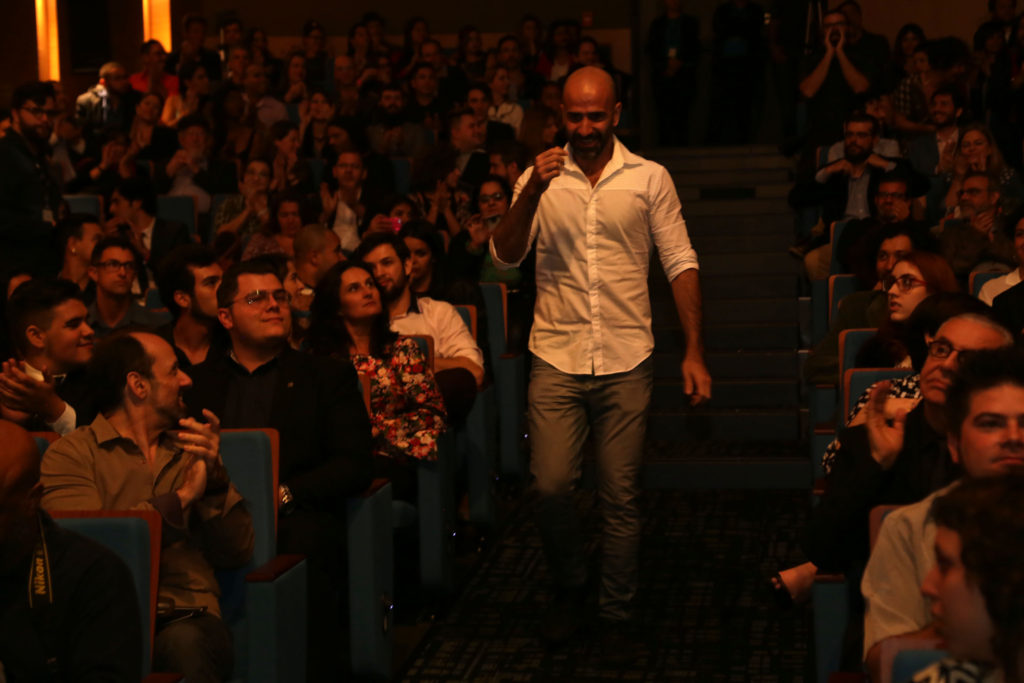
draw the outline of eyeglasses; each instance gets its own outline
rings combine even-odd
[[[940,338],[928,343],[927,347],[929,356],[939,359],[944,359],[949,357],[955,352],[960,356],[971,353],[971,349],[960,348],[955,346],[947,340]]]
[[[42,118],[44,117],[51,118],[55,117],[62,112],[58,109],[45,109],[41,107],[32,107],[24,106],[20,108],[37,118]]]
[[[98,268],[100,268],[111,271],[120,270],[122,268],[129,272],[134,272],[136,268],[136,264],[133,262],[125,262],[114,260],[108,260],[96,264]]]
[[[495,201],[495,202],[503,200],[505,196],[503,192],[497,192],[490,194],[482,194],[478,197],[479,202],[491,201]]]
[[[887,291],[897,284],[901,293],[906,293],[915,287],[920,286],[928,286],[925,281],[915,278],[912,275],[907,274],[897,277],[891,275],[887,276],[882,279],[883,290]]]
[[[275,290],[256,290],[234,300],[232,303],[236,303],[244,301],[248,306],[265,305],[272,299],[279,304],[286,304],[290,302],[291,298],[289,293],[283,289]]]

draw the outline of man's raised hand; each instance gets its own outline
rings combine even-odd
[[[538,193],[546,190],[551,180],[560,175],[568,153],[562,147],[552,147],[537,156],[534,163],[534,169],[528,182],[533,183]]]

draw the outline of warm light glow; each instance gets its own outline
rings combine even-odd
[[[57,16],[57,0],[35,0],[36,13],[37,45],[38,79],[43,81],[54,80],[60,80],[60,65]]]
[[[142,0],[144,37],[146,41],[153,39],[160,41],[166,51],[172,51],[170,0]]]

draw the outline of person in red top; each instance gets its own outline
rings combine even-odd
[[[158,94],[162,100],[166,100],[168,96],[179,92],[179,82],[177,76],[167,73],[165,69],[167,54],[161,43],[156,40],[149,40],[143,43],[140,51],[141,57],[141,70],[129,77],[130,84],[133,89],[143,94],[152,92]]]

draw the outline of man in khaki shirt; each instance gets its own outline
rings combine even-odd
[[[171,345],[153,333],[116,334],[97,347],[91,365],[100,415],[89,425],[80,428],[50,446],[42,461],[43,507],[47,509],[156,509],[164,519],[159,586],[160,601],[172,610],[160,619],[154,646],[154,669],[178,672],[191,681],[219,681],[229,677],[233,663],[230,632],[220,618],[218,602],[219,588],[213,570],[242,566],[252,555],[254,536],[252,520],[241,496],[230,482],[219,455],[219,421],[213,413],[205,410],[206,424],[187,417],[181,394],[192,382],[181,370]]]

